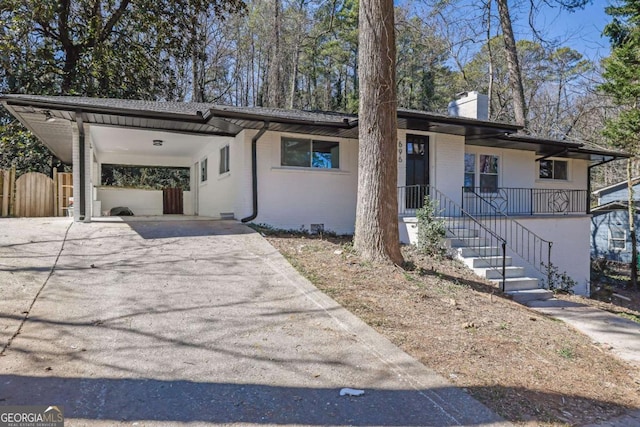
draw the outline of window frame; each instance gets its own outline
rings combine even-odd
[[[569,160],[557,159],[543,159],[538,162],[538,179],[545,181],[565,181],[565,182],[569,181]],[[566,178],[556,178],[556,164],[557,162],[565,163],[565,170]],[[550,166],[551,176],[549,177],[545,177],[541,176],[542,166],[542,162],[551,162],[551,168]]]
[[[308,138],[303,138],[288,136],[281,136],[280,153],[280,166],[286,168],[300,168],[316,170],[322,170],[335,171],[340,170],[340,157],[341,145],[340,141],[330,140],[323,140]],[[308,148],[305,154],[308,155],[308,164],[304,165],[296,164],[286,164],[291,162],[287,162],[286,157],[287,151],[285,147],[288,142],[309,143]],[[336,157],[331,153],[332,157],[330,161],[331,167],[326,167],[314,165],[314,153],[320,151],[314,150],[314,144],[329,144],[334,145],[337,150]]]
[[[463,188],[465,192],[469,192],[476,191],[480,194],[495,194],[499,192],[500,186],[501,155],[492,153],[472,152],[464,152],[464,160]],[[496,159],[495,163],[496,171],[495,173],[482,172],[482,157],[491,157]],[[495,189],[482,186],[482,175],[491,176],[495,176]],[[473,172],[467,170],[467,166],[469,165],[466,160],[467,156],[473,156]],[[473,184],[470,188],[466,183],[466,177],[471,175],[473,173]]]
[[[202,184],[207,182],[208,178],[208,158],[206,157],[201,160],[200,161],[200,183]]]
[[[228,144],[220,148],[219,171],[219,176],[230,172],[230,145]]]
[[[618,229],[623,232],[623,237],[613,237],[612,230],[610,226],[608,229],[608,247],[609,251],[619,252],[623,252],[627,250],[627,230],[623,228]],[[616,247],[611,242],[621,242],[625,245],[622,248]]]
[[[476,185],[477,160],[477,153],[470,153],[464,152],[464,169],[463,186],[467,192],[475,191]],[[472,176],[472,181],[471,186],[467,185],[467,176]],[[473,161],[470,163],[467,162],[467,156],[472,157]],[[471,170],[467,171],[467,165],[471,166]]]

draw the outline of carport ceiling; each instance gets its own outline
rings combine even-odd
[[[125,128],[97,126],[93,125],[91,129],[91,135],[93,146],[98,153],[112,153],[126,155],[144,156],[150,158],[158,156],[165,157],[193,157],[216,137],[147,130]],[[154,146],[153,140],[162,140],[162,146]]]

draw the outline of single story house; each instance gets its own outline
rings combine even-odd
[[[626,180],[592,192],[597,201],[596,207],[592,208],[591,229],[591,257],[596,258],[604,258],[614,261],[627,263],[631,262],[631,242],[629,230],[628,201],[628,184]],[[634,222],[637,230],[640,225],[640,177],[633,178]]]
[[[26,95],[1,95],[0,102],[62,160],[73,165],[75,221],[88,221],[115,206],[129,206],[137,215],[163,215],[162,192],[106,187],[101,184],[101,165],[190,167],[190,191],[183,193],[183,214],[234,219],[286,229],[322,230],[353,234],[355,221],[358,161],[358,116],[345,114],[252,107],[233,107],[210,104]],[[425,194],[438,194],[443,216],[464,216],[471,225],[482,229],[474,232],[477,246],[484,235],[504,241],[510,256],[523,259],[528,276],[543,278],[539,264],[546,259],[578,281],[577,293],[588,294],[590,216],[588,200],[591,167],[627,156],[626,154],[589,147],[580,143],[542,139],[519,134],[519,126],[486,120],[486,96],[470,91],[451,104],[448,115],[399,108],[397,140],[399,222],[403,242],[412,240],[412,219]],[[543,257],[529,257],[528,252],[543,253]]]

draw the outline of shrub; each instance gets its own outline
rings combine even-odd
[[[549,264],[542,263],[542,267],[547,269],[547,278],[543,282],[544,287],[556,293],[562,293],[573,294],[573,289],[578,283],[574,280],[565,272],[560,273],[557,266],[550,262]]]
[[[416,214],[418,230],[418,237],[417,246],[420,252],[429,255],[444,255],[444,250],[445,225],[443,220],[438,218],[439,210],[438,202],[433,200],[426,195],[423,207],[417,210]]]

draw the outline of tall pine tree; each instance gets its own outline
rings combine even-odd
[[[613,17],[613,21],[605,27],[605,34],[610,38],[612,45],[611,55],[603,61],[604,70],[603,77],[607,80],[600,88],[607,94],[611,95],[615,103],[621,107],[619,115],[605,124],[604,135],[612,145],[626,150],[636,158],[640,152],[640,0],[623,0],[616,6],[606,7],[606,13]],[[637,239],[634,219],[635,215],[635,204],[633,198],[632,172],[634,159],[630,158],[628,162],[627,172],[628,186],[628,204],[629,226],[632,250],[631,273],[631,285],[638,290],[637,269]]]

